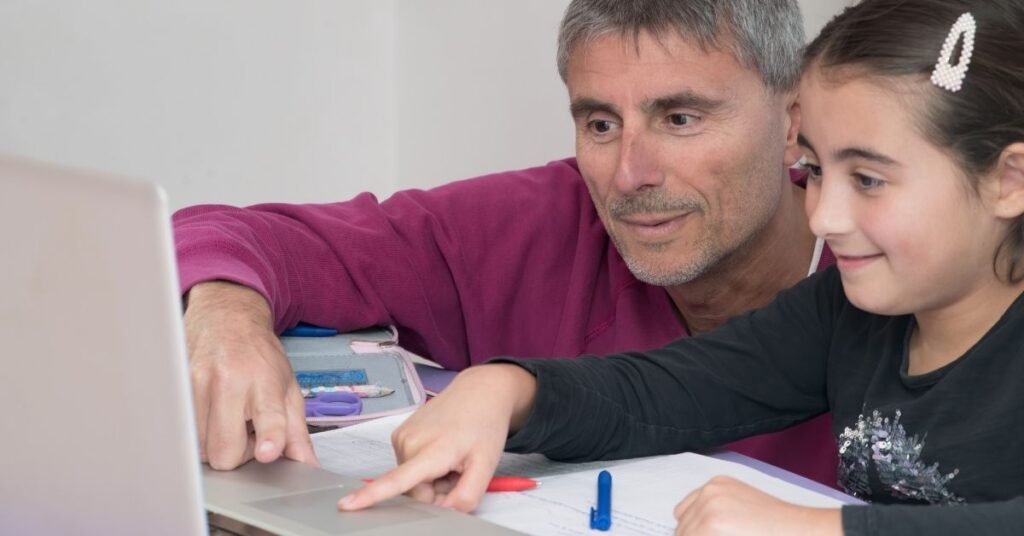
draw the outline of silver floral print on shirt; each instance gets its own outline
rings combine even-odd
[[[900,421],[901,413],[898,409],[893,419],[882,417],[876,409],[869,418],[859,415],[854,428],[846,427],[838,439],[839,447],[839,482],[846,492],[866,500],[877,498],[869,480],[869,469],[873,466],[880,482],[894,499],[946,505],[965,503],[964,499],[951,492],[946,485],[957,476],[959,469],[943,475],[936,462],[928,466],[920,457],[925,442],[916,436],[908,436]]]

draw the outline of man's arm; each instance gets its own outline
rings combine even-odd
[[[184,318],[201,459],[216,469],[233,469],[253,457],[267,463],[282,455],[311,464],[317,464],[305,422],[304,402],[281,344],[272,328],[272,318],[269,306],[261,295],[250,289],[230,282],[205,282],[190,289]],[[250,420],[254,434],[250,434],[247,426]]]
[[[300,321],[349,330],[375,325],[398,325],[403,345],[455,370],[462,369],[488,352],[479,341],[512,341],[547,350],[555,332],[540,337],[533,324],[550,321],[537,311],[540,301],[557,302],[557,289],[565,286],[551,268],[552,261],[568,265],[562,275],[571,273],[572,259],[566,259],[566,244],[578,242],[579,221],[588,200],[572,163],[556,162],[548,166],[455,183],[429,191],[401,192],[382,204],[367,193],[348,202],[322,205],[265,205],[244,209],[220,206],[191,207],[175,214],[175,233],[182,290],[188,292],[186,320],[197,414],[204,455],[218,468],[231,468],[254,456],[266,462],[283,453],[300,460],[313,461],[305,429],[299,427],[297,386],[274,334]],[[512,280],[533,282],[525,287],[506,284]],[[247,420],[255,430],[255,438],[246,433]],[[509,345],[507,353],[530,353]],[[263,452],[252,441],[268,444]]]
[[[461,181],[430,190],[400,192],[380,204],[368,193],[346,202],[320,205],[261,205],[245,209],[222,206],[201,206],[184,209],[174,215],[176,245],[183,293],[201,281],[228,280],[257,290],[272,307],[274,331],[281,331],[302,321],[346,331],[377,325],[397,325],[403,346],[456,371],[495,355],[547,355],[556,339],[551,316],[562,309],[570,279],[589,266],[595,273],[606,251],[607,240],[594,239],[602,230],[575,164],[566,160],[535,168]]]

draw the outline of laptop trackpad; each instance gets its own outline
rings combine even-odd
[[[337,510],[339,491],[337,487],[323,489],[248,502],[247,505],[310,527],[329,534],[341,534],[358,530],[364,530],[387,526],[393,526],[436,517],[433,513],[416,507],[414,503],[406,501],[398,502],[389,501],[364,511],[342,513]]]

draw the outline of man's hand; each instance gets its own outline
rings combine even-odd
[[[675,535],[705,536],[746,535],[750,534],[795,536],[804,535],[842,536],[840,510],[802,507],[778,499],[730,477],[719,476],[712,479],[686,497],[673,510],[678,522]]]
[[[477,507],[498,464],[510,429],[515,430],[521,426],[532,406],[536,388],[536,380],[529,372],[515,365],[495,364],[471,368],[458,375],[440,395],[427,403],[393,433],[392,438],[399,466],[363,488],[339,500],[338,507],[342,510],[358,510],[406,492],[415,499],[466,512],[471,511]]]
[[[304,401],[283,348],[273,330],[272,312],[265,299],[254,290],[230,282],[199,283],[190,290],[184,319],[201,458],[217,470],[230,470],[253,458],[263,462],[273,461],[282,455],[298,461],[316,465],[316,459],[305,423]]]

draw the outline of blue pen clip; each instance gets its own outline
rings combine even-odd
[[[603,531],[609,530],[612,522],[611,517],[611,503],[612,479],[611,474],[606,470],[599,472],[597,483],[597,508],[592,507],[590,511],[590,528]]]
[[[329,337],[337,335],[338,331],[333,328],[322,327],[304,323],[300,323],[295,326],[282,332],[281,336],[296,337]]]

